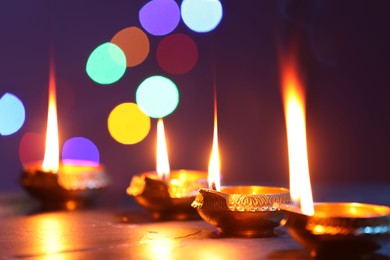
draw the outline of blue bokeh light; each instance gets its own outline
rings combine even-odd
[[[181,15],[184,22],[190,29],[196,32],[200,33],[204,33],[209,32],[215,29],[219,24],[222,18],[223,14],[223,10],[221,2],[218,0],[183,0],[181,7]]]
[[[155,75],[147,78],[140,84],[136,91],[136,101],[139,106],[144,113],[153,118],[161,118],[165,117],[173,112],[177,108],[179,101],[179,92],[177,87],[175,83],[171,80],[163,76]]]
[[[5,93],[0,99],[0,135],[4,136],[13,134],[21,128],[25,121],[25,109],[23,104],[21,100],[16,96],[10,93]]]

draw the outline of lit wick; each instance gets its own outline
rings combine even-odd
[[[59,145],[58,122],[57,116],[56,95],[56,87],[55,78],[54,59],[52,54],[50,61],[49,83],[48,106],[48,112],[47,125],[46,138],[44,159],[42,164],[42,168],[44,172],[48,172],[57,173],[59,169]]]
[[[217,110],[217,106],[216,87],[215,78],[214,80],[214,84],[213,88],[214,92],[214,122],[213,141],[210,159],[208,169],[208,176],[209,188],[215,190],[220,191],[220,164],[219,147],[218,143]]]
[[[217,120],[215,116],[214,124],[213,143],[212,148],[209,165],[208,170],[208,174],[209,188],[215,190],[220,190],[220,159],[218,149],[218,143],[217,124]]]
[[[157,137],[156,158],[156,170],[158,175],[162,180],[167,181],[169,178],[170,173],[170,169],[168,155],[166,141],[164,128],[164,124],[162,119],[161,117],[158,121],[157,126]]]
[[[282,63],[282,89],[286,122],[288,147],[290,182],[290,191],[292,201],[300,207],[303,214],[308,215],[313,215],[314,211],[308,161],[306,134],[305,105],[305,92],[303,88],[303,84],[293,59],[290,57]]]

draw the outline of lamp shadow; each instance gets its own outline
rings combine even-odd
[[[283,229],[275,228],[273,231],[273,233],[266,233],[262,235],[255,235],[253,236],[249,235],[247,236],[243,235],[239,235],[231,233],[220,233],[219,231],[214,228],[205,236],[208,238],[216,239],[231,238],[249,238],[247,239],[256,238],[270,238],[282,236],[286,234],[286,231],[282,230]]]
[[[122,223],[136,224],[149,223],[154,223],[174,221],[192,221],[201,220],[199,216],[194,214],[195,215],[189,215],[187,214],[183,215],[171,214],[173,215],[165,214],[157,214],[153,213],[141,208],[138,207],[134,208],[130,208],[119,212],[115,214],[118,217]]]
[[[310,251],[303,249],[294,249],[290,250],[281,250],[270,253],[265,259],[287,259],[291,260],[298,259],[296,260],[307,259],[317,259],[321,260],[334,259],[341,259],[372,260],[389,260],[390,258],[390,257],[382,254],[376,253],[365,255],[332,255],[334,256],[326,255],[320,255],[312,256],[310,252]]]

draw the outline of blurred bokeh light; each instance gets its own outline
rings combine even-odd
[[[44,145],[45,139],[43,135],[39,133],[33,132],[25,132],[19,144],[19,158],[21,162],[24,166],[28,164],[33,162],[42,161],[44,157]]]
[[[198,50],[195,42],[188,36],[184,34],[172,34],[162,39],[158,45],[157,50],[157,59],[158,63],[162,69],[169,73],[176,74],[183,74],[188,72],[193,69],[196,64],[198,60]]]
[[[153,118],[162,118],[172,113],[176,108],[179,102],[179,92],[175,83],[171,80],[167,78],[162,76],[156,75],[147,78],[141,83],[137,89],[136,94],[136,101],[142,110],[148,115]]]
[[[126,70],[126,57],[123,51],[116,45],[109,42],[107,42],[102,44],[93,50],[88,59],[86,67],[86,71],[90,78],[96,82],[100,84],[111,84],[117,81],[122,77]]]
[[[171,33],[177,26],[180,20],[180,9],[176,2],[172,0],[152,0],[147,3],[143,6],[139,12],[139,19],[142,26],[147,32],[153,35],[158,36],[165,35]]]
[[[223,11],[221,2],[217,0],[183,0],[181,7],[181,16],[185,24],[192,30],[199,33],[204,33],[209,32],[215,29],[219,24],[221,20],[223,15]]]
[[[127,67],[132,67],[138,65],[144,61],[147,57],[150,51],[150,47],[149,40],[147,36],[142,30],[137,27],[133,26],[134,27],[128,27],[123,29],[117,33],[115,35],[111,40],[111,42],[121,48],[125,55],[126,55]]]
[[[62,150],[62,161],[64,164],[81,165],[98,166],[100,161],[100,154],[98,149],[96,145],[90,140],[86,138],[82,137],[74,137],[67,140],[64,144]]]
[[[18,97],[13,94],[6,92],[0,99],[0,135],[7,136],[15,133],[21,128],[24,123],[25,119],[25,109],[22,101]]]
[[[139,108],[137,104],[129,102],[127,103],[123,103],[117,106],[113,109],[109,115],[108,120],[108,128],[109,132],[114,139],[118,142],[124,144],[133,144],[137,143],[141,141],[146,137],[150,130],[150,118]]]

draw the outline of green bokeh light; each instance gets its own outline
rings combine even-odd
[[[123,51],[116,45],[109,42],[107,42],[102,44],[92,51],[87,61],[86,70],[87,73],[91,79],[100,84],[111,84],[117,81],[122,77],[125,72],[126,68],[126,57]]]
[[[145,79],[139,86],[136,92],[136,101],[140,108],[148,115],[153,118],[162,118],[172,113],[176,108],[179,102],[179,92],[175,83],[171,80],[165,77],[161,76],[152,76]]]

